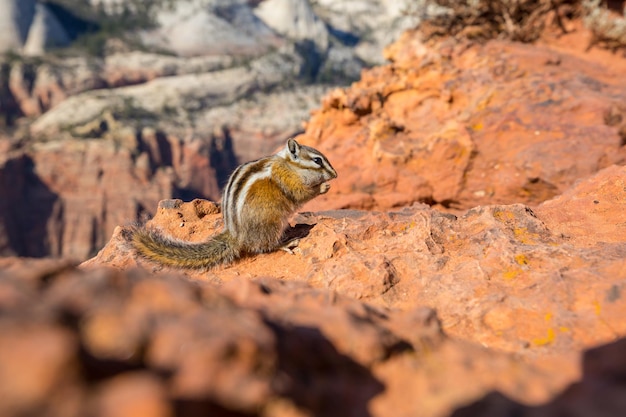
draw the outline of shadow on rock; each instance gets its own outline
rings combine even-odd
[[[384,385],[373,376],[370,371],[353,360],[337,351],[333,345],[317,328],[301,326],[288,327],[268,322],[268,326],[274,330],[277,342],[277,375],[273,389],[280,395],[291,399],[296,405],[307,410],[314,416],[366,417],[371,415],[366,407],[369,401],[384,390]]]
[[[626,337],[615,342],[589,350],[583,355],[583,374],[581,380],[571,385],[549,403],[540,406],[532,407],[521,404],[509,398],[498,392],[492,392],[473,404],[460,408],[452,413],[451,417],[535,417],[554,416],[565,417],[586,416],[603,417],[626,416]]]
[[[60,242],[62,224],[58,221],[51,222],[51,216],[62,217],[62,207],[59,198],[39,177],[35,170],[34,162],[30,156],[23,155],[9,159],[0,169],[0,255],[14,255],[30,257],[39,257],[59,255],[61,251]]]

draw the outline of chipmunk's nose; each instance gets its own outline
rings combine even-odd
[[[330,163],[331,162],[326,161],[326,171],[330,174],[330,178],[328,179],[332,179],[337,178],[337,173]]]

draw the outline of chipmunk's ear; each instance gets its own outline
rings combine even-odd
[[[286,147],[294,159],[298,159],[299,158],[300,150],[300,146],[294,139],[290,138],[287,142]]]

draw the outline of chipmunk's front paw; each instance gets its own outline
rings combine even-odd
[[[325,194],[330,188],[330,184],[327,182],[320,184],[320,194]]]
[[[279,249],[284,251],[290,254],[294,254],[294,251],[297,249],[300,242],[300,238],[295,238],[283,243],[279,248]]]

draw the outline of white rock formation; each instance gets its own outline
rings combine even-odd
[[[53,13],[48,8],[45,4],[37,3],[35,9],[35,15],[30,27],[26,41],[23,47],[23,54],[32,56],[44,54],[47,49],[57,47],[62,47],[68,45],[71,40],[66,31]]]
[[[196,74],[192,73],[157,78],[145,83],[118,88],[89,91],[69,97],[42,115],[29,127],[32,135],[57,135],[61,132],[97,119],[107,110],[120,114],[131,113],[161,115],[164,123],[169,123],[167,131],[171,131],[172,124],[185,124],[198,113],[219,106],[227,106],[256,92],[260,92],[278,86],[286,79],[292,78],[298,73],[301,62],[294,60],[287,54],[275,53],[260,58],[249,63],[246,67],[240,66],[217,71]],[[170,110],[174,112],[175,116],[164,117]]]
[[[124,8],[129,3],[125,0],[88,0],[89,4],[93,7],[103,10],[107,14],[112,15],[117,14],[123,12]]]
[[[0,53],[11,51],[20,51],[26,40],[30,26],[35,14],[35,0],[2,0],[0,3]]]
[[[270,27],[281,35],[294,40],[309,40],[313,42],[319,52],[325,52],[329,45],[329,34],[325,24],[316,14],[307,0],[265,0],[255,9],[254,13]]]
[[[200,0],[179,0],[170,7],[164,7],[157,13],[156,18],[158,25],[157,29],[144,32],[142,37],[145,43],[167,49],[181,56],[216,55],[224,54],[257,56],[281,45],[281,40],[260,20],[253,14],[251,9],[245,1],[239,0],[222,1]]]
[[[379,64],[383,62],[382,49],[397,38],[404,30],[416,26],[419,22],[419,16],[411,13],[406,15],[405,11],[417,11],[425,8],[425,0],[311,0],[313,8],[318,15],[330,26],[336,31],[342,32],[358,38],[355,48],[355,54],[364,61],[371,64]]]

